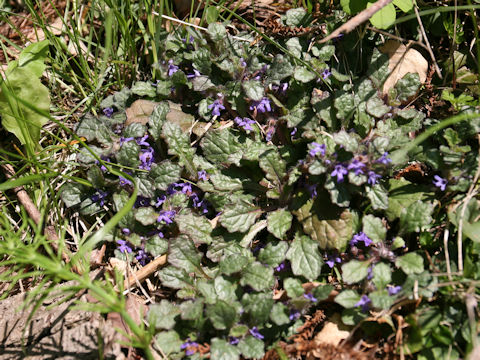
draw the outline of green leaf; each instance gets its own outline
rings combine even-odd
[[[146,226],[151,225],[157,222],[158,213],[151,207],[140,207],[142,208],[135,209],[134,215],[136,220],[140,222],[142,225]]]
[[[451,209],[448,213],[449,219],[458,229],[461,217],[463,219],[462,223],[463,235],[469,238],[475,242],[480,242],[480,222],[478,220],[480,213],[480,204],[476,198],[472,198],[468,203],[462,216],[463,209],[464,203],[455,210]]]
[[[342,277],[345,283],[349,284],[353,284],[359,282],[368,276],[368,268],[370,264],[368,261],[364,261],[350,260],[349,262],[342,265]]]
[[[275,183],[280,184],[285,176],[286,174],[286,166],[285,162],[281,157],[277,150],[268,150],[261,155],[259,160],[259,164],[262,169],[266,174],[267,179]]]
[[[258,358],[262,358],[264,354],[264,344],[262,340],[254,338],[253,336],[247,336],[239,342],[237,346],[240,351],[245,358],[249,359]]]
[[[373,282],[377,288],[378,289],[382,289],[386,287],[386,285],[390,283],[391,281],[392,270],[389,265],[386,264],[382,262],[381,263],[377,263],[373,268]]]
[[[335,288],[331,285],[320,285],[312,290],[312,292],[315,298],[317,298],[318,301],[321,301],[327,299],[330,295],[332,291]]]
[[[344,309],[342,312],[342,318],[341,316],[342,321],[345,325],[354,326],[358,324],[368,316],[368,315],[362,312],[360,308],[351,308],[349,309]]]
[[[179,229],[180,233],[187,235],[196,245],[202,244],[203,243],[210,244],[212,240],[211,235],[212,227],[209,221],[205,217],[197,215],[191,212],[175,215],[175,221]]]
[[[162,136],[165,140],[169,146],[168,153],[172,155],[176,155],[179,157],[181,164],[183,164],[191,175],[197,175],[193,164],[193,156],[196,150],[190,146],[189,135],[181,130],[180,126],[174,123],[169,122],[165,122],[162,128]]]
[[[86,115],[79,124],[76,130],[76,134],[79,136],[84,137],[89,141],[98,140],[100,143],[108,145],[113,141],[114,134],[106,125],[106,124],[99,119],[94,117],[90,115]],[[130,144],[137,144],[134,142],[129,142],[124,144],[124,146]]]
[[[244,309],[247,314],[249,319],[249,323],[253,325],[260,325],[268,321],[270,313],[272,309],[274,302],[270,293],[245,293],[242,298],[241,302]]]
[[[148,124],[149,126],[149,132],[154,140],[158,140],[161,136],[163,126],[167,118],[167,114],[169,113],[170,109],[168,102],[164,101],[156,106],[153,111],[149,118]],[[169,95],[170,93],[170,87],[169,89]]]
[[[207,305],[206,314],[212,323],[213,327],[218,330],[222,330],[229,329],[237,320],[237,316],[236,309],[226,302],[221,300],[217,300],[213,305]]]
[[[243,270],[242,275],[240,282],[241,286],[249,285],[254,289],[258,291],[269,289],[274,286],[274,282],[273,269],[265,266],[258,262],[255,262]]]
[[[212,23],[208,25],[208,33],[213,42],[220,42],[227,38],[228,35],[225,26],[221,24],[217,23]]]
[[[164,286],[176,289],[181,289],[185,287],[193,286],[192,280],[189,275],[184,269],[180,269],[172,266],[168,266],[158,271],[159,278]]]
[[[360,300],[360,296],[356,291],[352,290],[344,290],[336,296],[334,301],[342,306],[346,308],[354,308],[356,303]]]
[[[157,165],[153,165],[149,175],[154,181],[155,188],[164,191],[168,189],[168,185],[179,181],[181,176],[182,167],[175,163],[165,160]]]
[[[299,7],[294,9],[290,9],[285,13],[285,17],[281,20],[283,20],[286,26],[294,27],[302,25],[304,20],[307,15],[306,11],[303,7]]]
[[[406,208],[403,209],[400,215],[400,230],[402,234],[412,232],[419,232],[424,229],[428,228],[428,226],[432,221],[433,204],[427,202],[418,201],[411,204]]]
[[[20,53],[18,61],[18,67],[22,67],[27,69],[33,73],[37,79],[41,77],[46,67],[45,62],[48,55],[49,49],[49,40],[44,40],[39,42],[33,43],[29,45],[24,49]],[[9,75],[7,71],[7,79]]]
[[[167,356],[172,353],[180,352],[180,348],[183,343],[179,336],[177,332],[173,330],[161,332],[155,336],[155,346],[161,350],[163,354]]]
[[[343,183],[338,183],[330,176],[324,186],[325,189],[329,192],[332,203],[337,205],[341,207],[348,207],[350,203],[351,198],[350,193]]]
[[[393,25],[396,19],[396,13],[394,5],[391,3],[389,3],[380,10],[373,15],[370,19],[372,25],[380,29],[388,29],[392,25]],[[370,2],[367,4],[367,8],[374,4]]]
[[[342,7],[343,11],[350,15],[353,15],[365,9],[367,4],[367,0],[340,0],[340,3]]]
[[[243,188],[242,182],[241,180],[237,178],[233,178],[227,175],[225,175],[221,173],[215,173],[210,176],[210,179],[213,184],[215,189],[221,191],[231,191],[242,190]]]
[[[371,115],[377,118],[381,118],[387,113],[390,111],[390,108],[384,104],[384,103],[380,98],[376,97],[372,97],[367,101],[366,106],[366,111]]]
[[[238,164],[242,156],[242,148],[237,139],[229,129],[225,129],[221,130],[210,130],[201,141],[201,146],[205,157],[213,163]]]
[[[289,51],[295,56],[299,58],[302,56],[302,45],[301,45],[298,37],[290,37],[285,43],[286,46]]]
[[[388,294],[388,291],[384,289],[385,290],[380,290],[374,291],[369,294],[369,298],[371,299],[373,307],[383,309],[389,309],[392,305],[394,301],[394,298]]]
[[[269,242],[266,247],[262,248],[259,253],[258,258],[259,261],[270,266],[275,267],[279,265],[285,258],[286,253],[288,249],[288,243],[285,241],[280,241],[276,243],[272,242]]]
[[[290,229],[293,217],[289,211],[284,209],[279,209],[272,212],[268,213],[267,218],[267,227],[268,231],[279,239],[283,239],[287,231]]]
[[[237,285],[236,280],[234,284],[232,281],[226,280],[223,276],[219,276],[215,278],[214,283],[214,287],[219,299],[222,300],[232,303],[236,301],[237,297],[236,293]]]
[[[150,97],[152,98],[156,96],[156,89],[150,82],[138,81],[132,85],[131,90],[132,94],[134,94],[143,97]]]
[[[311,281],[317,279],[320,274],[322,265],[324,263],[318,249],[318,243],[311,239],[310,237],[304,235],[302,236],[296,236],[291,245],[285,257],[291,261],[292,271],[295,275],[305,276],[304,277]]]
[[[3,127],[8,131],[14,134],[22,144],[29,144],[33,148],[37,148],[40,140],[40,128],[47,123],[48,118],[21,103],[17,98],[34,107],[45,114],[49,114],[50,106],[50,102],[49,91],[32,71],[25,67],[17,67],[8,74],[6,80],[0,79],[1,92],[0,93],[0,112]]]
[[[170,243],[168,255],[168,262],[174,266],[183,269],[188,273],[197,272],[201,269],[200,264],[201,258],[201,254],[197,250],[194,244],[190,239],[185,236],[181,235],[175,238],[170,239]]]
[[[227,205],[224,210],[220,217],[220,221],[222,225],[231,233],[236,232],[241,232],[243,233],[248,231],[250,227],[254,224],[257,218],[261,213],[259,208],[244,202],[238,202],[233,204]]]
[[[393,0],[393,4],[399,8],[405,13],[410,11],[413,7],[413,1],[411,0]]]
[[[208,24],[215,23],[217,20],[219,15],[219,11],[216,6],[211,6],[210,4],[206,10],[206,20]]]
[[[264,88],[261,82],[257,80],[249,80],[242,82],[242,86],[248,98],[255,101],[260,101],[264,96]]]
[[[370,200],[372,205],[373,210],[383,210],[388,209],[389,205],[389,200],[388,193],[384,187],[380,184],[374,184],[376,185],[370,187],[366,187],[366,190],[367,196]]]
[[[138,194],[146,198],[150,198],[154,196],[154,184],[152,180],[147,177],[148,175],[144,173],[134,177],[134,178],[138,188]]]
[[[122,137],[126,138],[133,137],[143,137],[145,134],[146,130],[146,126],[142,124],[137,122],[134,122],[130,124],[123,130]]]
[[[86,196],[86,192],[87,192],[89,188],[84,185],[77,183],[66,183],[61,187],[60,192],[60,197],[67,207],[72,207],[78,205],[83,201]]]
[[[278,82],[292,75],[294,71],[294,67],[290,61],[289,57],[279,54],[277,54],[273,60],[269,68],[266,73],[267,78],[269,83]]]
[[[168,249],[168,241],[165,239],[161,238],[158,236],[154,236],[147,240],[147,241],[145,245],[145,251],[149,252],[154,257],[162,255],[166,253]]]
[[[402,210],[406,208],[417,201],[425,199],[429,195],[424,192],[429,189],[421,185],[412,184],[412,183],[402,178],[398,179],[389,179],[389,205],[386,212],[387,216],[390,221],[400,217]]]
[[[399,101],[403,102],[414,96],[417,92],[421,84],[420,79],[418,73],[408,73],[396,83],[395,88],[397,91],[397,97]]]
[[[358,149],[359,144],[357,139],[357,135],[353,133],[347,133],[346,131],[342,130],[333,135],[333,140],[334,140],[336,144],[341,145],[345,150],[353,153],[354,152]]]
[[[203,314],[204,303],[202,299],[198,299],[194,300],[189,300],[185,301],[180,304],[181,316],[182,320],[197,320],[201,318],[202,318]]]
[[[124,143],[116,155],[116,160],[122,165],[131,167],[136,168],[140,163],[139,156],[140,150],[140,146],[136,144],[137,143],[133,141],[129,141],[131,142]]]
[[[294,212],[298,219],[302,224],[305,232],[312,237],[313,240],[317,241],[321,249],[336,249],[340,251],[344,250],[347,244],[351,240],[353,233],[353,225],[354,215],[348,210],[342,211],[331,206],[325,207],[325,201],[318,196],[316,200],[308,200],[299,210]]]
[[[407,275],[412,274],[421,274],[424,270],[424,260],[419,254],[415,253],[409,253],[397,258],[395,265],[403,270]]]
[[[307,83],[315,79],[316,77],[315,73],[309,71],[306,67],[302,66],[297,66],[295,70],[294,75],[295,80],[296,80],[302,83]]]
[[[369,214],[363,217],[362,222],[363,225],[362,230],[366,235],[376,243],[381,242],[385,239],[387,230],[381,219]]]
[[[232,255],[230,255],[224,258],[220,263],[220,271],[225,274],[230,275],[234,273],[242,271],[250,262],[248,257],[243,256],[236,254]]]
[[[281,326],[290,323],[288,307],[281,303],[275,303],[272,308],[270,315],[270,318],[273,323],[279,326]]]
[[[214,338],[211,340],[210,359],[213,360],[238,360],[240,355],[239,350],[235,346],[231,345],[226,341],[222,339]]]
[[[303,295],[305,291],[304,290],[302,286],[302,284],[300,280],[296,278],[286,278],[283,283],[284,283],[284,289],[286,290],[287,294],[290,298],[295,298]]]
[[[176,323],[175,318],[181,312],[179,308],[171,303],[167,300],[164,299],[159,302],[161,303],[151,305],[148,312],[148,318],[150,325],[154,325],[156,329],[164,329],[169,330],[173,328]]]

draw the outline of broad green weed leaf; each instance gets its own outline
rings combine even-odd
[[[284,209],[279,209],[275,211],[268,213],[267,218],[267,227],[268,231],[278,238],[283,239],[287,231],[290,229],[293,217],[289,211]]]
[[[202,244],[203,243],[210,244],[212,240],[211,235],[212,227],[209,221],[205,217],[197,215],[189,211],[182,214],[175,215],[175,221],[179,229],[180,233],[187,235],[196,245]]]
[[[378,289],[382,289],[386,287],[386,285],[390,283],[391,282],[391,278],[392,270],[389,265],[386,264],[382,262],[381,263],[377,263],[373,268],[373,282]]]
[[[368,271],[369,264],[370,265],[368,261],[364,261],[350,260],[349,262],[342,265],[342,279],[348,284],[353,284],[359,282],[367,277]]]
[[[148,314],[149,323],[157,329],[164,329],[169,330],[173,328],[176,322],[175,319],[180,313],[180,309],[176,306],[167,300],[164,299],[159,302],[161,303],[151,305],[149,309]]]
[[[243,286],[248,285],[254,289],[260,291],[268,289],[274,286],[274,282],[273,269],[269,267],[267,268],[259,262],[254,262],[254,263],[245,268],[242,273],[242,277],[239,283]]]
[[[216,330],[222,330],[229,329],[237,320],[237,314],[236,309],[226,302],[221,300],[217,300],[214,304],[207,306],[206,310],[206,314],[209,319]]]
[[[189,275],[185,270],[186,269],[177,268],[173,266],[168,266],[158,271],[159,278],[164,286],[176,289],[181,289],[187,286],[193,286],[192,280]]]
[[[139,81],[135,83],[134,83],[132,87],[131,88],[131,92],[136,95],[144,97],[151,97],[151,98],[155,97],[156,93],[156,88],[149,82]]]
[[[44,40],[39,42],[33,43],[28,46],[20,53],[18,61],[18,67],[26,68],[32,72],[37,78],[41,77],[46,67],[45,62],[48,55],[49,49],[49,40]],[[9,75],[7,72],[7,79]]]
[[[280,303],[275,303],[272,308],[270,315],[270,318],[273,323],[279,326],[281,326],[289,323],[290,322],[288,309],[284,304]]]
[[[274,301],[269,293],[245,293],[242,298],[241,302],[245,311],[248,315],[250,323],[260,325],[267,321],[274,303]]]
[[[233,254],[235,255],[230,255],[225,257],[220,263],[220,271],[226,275],[230,275],[234,273],[242,271],[249,263],[250,262],[248,257],[239,255],[237,254]]]
[[[389,208],[389,200],[388,193],[385,189],[381,184],[375,184],[374,186],[370,187],[366,187],[366,190],[367,196],[370,200],[372,205],[373,210],[384,210]]]
[[[162,128],[163,131],[162,136],[166,141],[169,146],[168,153],[172,155],[177,155],[180,159],[181,162],[186,168],[191,175],[196,174],[193,163],[193,156],[196,150],[190,146],[190,142],[189,137],[187,133],[183,132],[179,125],[170,122],[166,122]]]
[[[148,120],[149,130],[148,130],[150,134],[156,141],[161,137],[162,131],[163,126],[167,118],[167,114],[169,113],[170,109],[168,102],[164,101],[156,106],[153,111]],[[170,88],[169,91],[170,93]]]
[[[61,187],[60,194],[62,200],[67,207],[72,207],[80,204],[83,200],[88,189],[89,188],[84,185],[76,183],[66,183]]]
[[[238,164],[238,163],[242,156],[241,150],[241,146],[236,138],[229,129],[219,130],[209,131],[201,141],[201,147],[206,158],[213,163],[223,163],[227,164],[234,163]]]
[[[385,239],[387,230],[381,219],[369,214],[363,217],[362,222],[363,226],[362,231],[372,240],[376,243],[381,242]]]
[[[168,249],[168,241],[165,239],[163,239],[158,236],[153,236],[152,238],[148,239],[145,245],[145,251],[149,252],[154,257],[162,255],[166,253]]]
[[[198,299],[194,300],[188,300],[181,303],[179,307],[180,307],[181,313],[181,318],[185,320],[195,320],[200,319],[203,315],[203,313],[204,303],[202,299]]]
[[[180,352],[180,348],[183,342],[181,340],[177,332],[173,330],[161,332],[155,336],[155,346],[161,349],[163,354],[168,355],[172,354],[170,353],[175,353]]]
[[[240,352],[237,347],[231,345],[226,341],[222,339],[214,338],[211,341],[210,360],[239,360]]]
[[[116,156],[117,161],[122,165],[123,165],[135,168],[140,164],[139,156],[140,152],[140,147],[133,141],[129,141],[131,142],[124,143],[118,152]]]
[[[264,343],[263,341],[252,336],[248,336],[241,340],[238,345],[237,345],[243,356],[245,356],[247,359],[262,358],[264,354]]]
[[[255,101],[260,101],[264,96],[264,88],[261,83],[260,81],[254,80],[249,80],[242,83],[242,86],[248,98]]]
[[[392,3],[405,13],[410,11],[413,7],[413,0],[393,0],[393,2]]]
[[[424,272],[424,261],[422,257],[418,254],[412,252],[405,255],[398,257],[395,263],[395,265],[403,270],[407,275],[412,274],[418,274]]]
[[[208,33],[211,38],[214,42],[221,42],[225,40],[225,39],[228,35],[226,31],[226,29],[224,25],[217,23],[212,23],[208,25]]]
[[[401,211],[400,218],[400,229],[401,233],[418,232],[426,228],[431,224],[432,220],[433,205],[431,203],[422,201],[416,201],[405,208]]]
[[[397,91],[397,98],[402,102],[406,101],[410,98],[416,94],[421,84],[420,79],[418,73],[408,73],[401,79],[396,83],[395,88]]]
[[[262,169],[266,174],[267,179],[277,184],[281,183],[286,174],[286,166],[285,162],[281,157],[277,150],[268,150],[261,155],[259,160],[259,164]]]
[[[157,165],[153,165],[149,175],[154,181],[154,185],[157,189],[165,191],[169,185],[176,182],[180,180],[182,168],[181,166],[168,160],[165,160]]]
[[[201,258],[201,254],[199,254],[192,240],[185,236],[182,235],[170,240],[170,243],[168,257],[168,262],[174,266],[183,269],[188,273],[199,272],[201,268],[200,264]]]
[[[17,67],[9,73],[6,80],[0,80],[1,89],[0,96],[0,114],[2,118],[2,125],[8,131],[13,133],[19,139],[22,144],[30,144],[33,148],[37,148],[40,138],[40,130],[43,125],[47,123],[48,118],[27,107],[14,98],[16,97],[35,107],[38,110],[48,114],[50,109],[50,102],[49,91],[41,82],[35,74],[26,67]]]
[[[352,290],[345,290],[341,292],[336,296],[334,301],[347,309],[355,307],[355,304],[360,300],[360,296],[356,291]]]
[[[296,278],[286,278],[284,281],[284,289],[286,290],[287,294],[290,298],[293,298],[298,297],[303,295],[305,291],[302,286],[302,284],[300,280]]]
[[[291,245],[286,255],[287,259],[291,261],[292,271],[295,275],[303,276],[309,280],[315,280],[320,274],[322,265],[324,263],[318,249],[318,243],[307,236],[303,235],[304,236],[296,236]]]
[[[393,25],[396,19],[396,13],[394,5],[391,3],[389,3],[380,10],[373,15],[370,19],[372,25],[380,29],[388,29],[392,25]],[[367,5],[367,8],[374,4],[370,1]]]
[[[369,295],[370,300],[371,298],[372,304],[375,308],[385,309],[389,309],[393,303],[395,299],[391,296],[389,295],[387,290],[383,290],[372,291]]]
[[[270,83],[273,82],[280,81],[292,75],[294,71],[294,67],[289,60],[289,58],[281,54],[277,54],[272,62],[271,67],[266,71],[267,78]]]
[[[135,210],[135,219],[141,223],[141,224],[146,226],[154,224],[157,220],[158,214],[152,207],[141,207],[141,208]]]
[[[315,73],[309,71],[306,67],[302,66],[298,66],[295,70],[294,75],[295,80],[296,80],[303,83],[307,83],[315,79],[316,77]]]
[[[257,218],[261,213],[260,209],[254,206],[247,203],[242,202],[238,202],[233,204],[227,205],[224,210],[220,217],[220,221],[222,225],[230,232],[247,232],[249,229],[255,222]]]
[[[296,27],[302,25],[304,20],[307,15],[307,14],[304,8],[301,7],[293,9],[289,9],[286,13],[283,19],[284,22],[286,26]]]
[[[258,256],[258,260],[263,263],[269,265],[273,267],[278,266],[285,258],[286,253],[288,249],[288,243],[285,241],[279,241],[278,243],[270,242],[267,245],[267,246],[261,249]]]

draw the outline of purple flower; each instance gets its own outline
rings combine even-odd
[[[131,247],[127,244],[127,241],[123,240],[116,240],[117,244],[119,244],[118,250],[122,253],[131,253],[132,251]]]
[[[197,172],[197,176],[199,180],[207,181],[208,180],[207,176],[207,172],[204,170],[202,170]]]
[[[256,326],[251,329],[249,329],[250,334],[254,337],[261,340],[265,338],[264,337],[258,330]]]
[[[325,156],[326,149],[326,145],[324,144],[320,144],[316,142],[314,142],[310,145],[313,145],[313,149],[312,147],[309,151],[309,155],[312,157],[316,156],[317,153],[320,153],[321,156]]]
[[[359,305],[362,309],[362,312],[367,312],[369,309],[371,302],[371,301],[367,295],[362,295],[361,299],[353,306],[358,307]]]
[[[271,106],[270,101],[266,96],[259,101],[253,101],[252,105],[248,108],[252,111],[256,109],[259,113],[271,112],[272,110]]]
[[[445,191],[446,187],[446,186],[448,183],[448,181],[447,180],[443,178],[438,175],[436,175],[435,174],[433,183],[436,187],[440,188],[441,191]]]
[[[363,167],[364,169],[366,165],[357,159],[355,159],[348,165],[347,169],[350,171],[354,171],[355,175],[360,175],[364,173],[363,171]]]
[[[307,185],[306,187],[310,194],[310,197],[313,198],[317,196],[317,184],[313,184],[311,185]]]
[[[201,76],[201,74],[198,70],[194,69],[193,68],[194,73],[192,74],[188,74],[186,75],[187,79],[191,79],[196,77]]]
[[[158,208],[159,207],[165,202],[166,198],[166,197],[167,196],[163,195],[159,197],[157,197],[156,201],[157,202],[153,205]]]
[[[328,68],[324,70],[321,75],[324,80],[325,80],[332,75],[332,74]]]
[[[376,265],[372,264],[367,268],[367,280],[371,280],[373,277],[373,269],[375,266]]]
[[[170,77],[179,70],[179,67],[173,64],[173,60],[171,58],[168,62],[168,76]]]
[[[288,88],[288,83],[286,82],[282,83],[278,84],[280,85],[273,84],[271,87],[273,91],[276,91],[283,95],[285,95],[286,91]]]
[[[145,146],[149,147],[150,145],[146,140],[148,139],[149,135],[147,134],[141,138],[136,140],[136,143],[141,146]]]
[[[237,337],[231,336],[229,338],[229,342],[231,345],[235,345],[239,343],[239,339]]]
[[[295,126],[294,128],[290,133],[291,136],[294,136],[296,134],[297,130],[297,129]]]
[[[139,249],[141,250],[138,250],[136,257],[135,257],[143,267],[144,265],[145,267],[146,261],[148,259],[148,255],[143,249]]]
[[[312,295],[314,294],[309,293],[307,294],[303,294],[303,297],[307,299],[312,302],[317,302],[317,299]]]
[[[352,246],[356,246],[359,241],[363,242],[366,247],[370,246],[373,242],[364,232],[360,232],[356,234],[355,234],[350,242],[351,247]]]
[[[119,176],[119,185],[123,187],[124,186],[128,185],[132,185],[132,182],[126,178],[125,178],[121,176]]]
[[[127,138],[121,137],[120,140],[120,146],[124,146],[122,145],[130,141],[133,141],[134,139],[133,137],[129,137]]]
[[[105,199],[108,195],[108,192],[100,190],[97,191],[99,192],[91,196],[91,200],[94,202],[99,202],[99,205],[103,207],[105,203]]]
[[[336,176],[337,178],[337,182],[339,183],[343,182],[344,178],[344,176],[348,174],[348,170],[347,169],[344,165],[340,164],[336,164],[334,170],[331,174],[332,177]]]
[[[384,152],[382,156],[377,160],[376,161],[376,162],[381,163],[385,165],[387,165],[392,162],[392,159],[388,157],[388,152]]]
[[[154,151],[152,147],[147,148],[149,149],[142,150],[141,154],[140,154],[139,158],[141,162],[139,169],[148,170],[150,170],[153,162]]]
[[[126,228],[123,228],[122,231],[122,233],[128,236],[131,232],[130,229]]]
[[[252,126],[250,125],[255,124],[255,121],[251,119],[245,117],[245,118],[236,117],[234,120],[237,125],[242,127],[245,131],[252,131],[254,130]]]
[[[169,211],[162,210],[157,218],[157,222],[162,222],[162,220],[165,224],[169,224],[173,223],[173,220],[176,214],[177,213],[173,210]]]
[[[275,272],[281,272],[285,270],[286,268],[286,264],[284,260],[283,262],[278,265],[278,266],[274,268]]]
[[[373,171],[368,171],[368,181],[367,179],[368,184],[372,185],[372,186],[376,184],[378,179],[382,178],[381,177],[381,175],[377,174]]]
[[[189,356],[193,355],[196,351],[199,345],[197,342],[190,341],[189,338],[185,343],[181,344],[181,350],[186,350],[185,355]]]
[[[291,309],[290,312],[289,316],[289,320],[295,320],[299,318],[301,316],[300,311],[299,311],[296,309]]]
[[[327,259],[325,263],[331,268],[333,268],[336,262],[337,263],[341,263],[341,258],[337,255],[339,254],[333,253],[335,254],[329,254],[327,255]]]
[[[142,196],[137,196],[136,203],[135,201],[134,208],[145,207],[150,205],[150,199]]]
[[[184,194],[188,194],[187,195],[192,192],[192,189],[191,184],[187,183],[174,183],[175,187],[179,190]]]
[[[391,296],[398,294],[402,289],[402,286],[398,286],[388,285],[387,288],[388,294]]]
[[[267,131],[265,138],[267,142],[272,140],[273,136],[275,132],[275,127],[270,127]]]
[[[112,116],[114,111],[112,107],[106,107],[108,108],[104,108],[103,111],[104,115],[109,118]]]
[[[206,108],[211,109],[212,109],[212,115],[216,116],[220,116],[220,110],[225,110],[225,108],[221,102],[220,100],[216,100]]]

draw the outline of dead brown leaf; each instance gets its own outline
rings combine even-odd
[[[401,43],[394,40],[389,40],[379,49],[384,53],[388,55],[389,59],[389,65],[390,74],[383,86],[383,93],[387,94],[390,89],[394,87],[396,83],[408,73],[418,73],[421,83],[425,82],[427,78],[428,62],[417,50],[407,47]]]
[[[321,331],[317,333],[314,339],[317,344],[329,344],[337,346],[340,342],[348,337],[350,332],[350,329],[342,323],[341,318],[339,313],[335,313],[332,317],[329,318],[329,321],[326,321]]]
[[[142,99],[134,101],[131,106],[126,109],[126,113],[127,119],[125,123],[126,127],[132,123],[136,122],[145,125],[148,123],[149,117],[152,113],[155,108],[159,103],[147,100],[140,100]]]

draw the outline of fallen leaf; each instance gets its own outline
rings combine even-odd
[[[340,314],[336,312],[329,320],[325,322],[323,328],[315,337],[314,339],[317,345],[324,344],[329,344],[337,346],[340,342],[348,337],[350,332],[348,327],[342,324]]]
[[[383,93],[387,94],[390,89],[394,87],[396,83],[408,73],[418,73],[421,83],[426,82],[428,67],[428,61],[416,50],[411,48],[407,49],[407,47],[401,43],[393,40],[389,40],[379,49],[389,57],[389,66],[390,74],[383,86]]]
[[[127,119],[125,123],[126,127],[132,123],[136,122],[145,125],[148,123],[150,116],[155,108],[159,103],[147,100],[135,100],[130,107],[126,109],[126,113]]]

